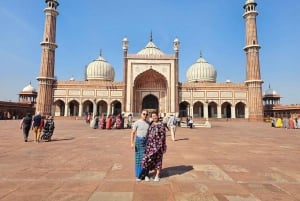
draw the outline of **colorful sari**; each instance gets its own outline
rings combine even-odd
[[[166,151],[167,146],[166,145],[166,129],[162,122],[161,124],[160,122],[156,124],[152,123],[149,127],[145,151],[142,161],[142,166],[149,171],[156,169],[161,169],[162,165],[163,155]]]

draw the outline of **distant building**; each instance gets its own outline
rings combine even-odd
[[[27,114],[25,113],[30,113],[33,115],[35,112],[35,107],[37,95],[36,89],[30,84],[23,88],[23,89],[19,94],[19,102],[4,101],[0,101],[0,118],[1,120],[8,119],[19,119],[25,116]]]
[[[274,90],[269,86],[269,87],[265,92],[263,96],[264,114],[265,119],[267,120],[271,117],[300,117],[300,104],[282,105],[280,102],[281,96]]]

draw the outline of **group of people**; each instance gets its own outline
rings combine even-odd
[[[95,116],[92,120],[88,122],[92,128],[97,129],[99,128],[104,129],[113,129],[111,128],[124,129],[125,127],[125,119],[123,115],[121,114],[117,114],[119,115],[103,115],[99,118],[98,116]],[[128,116],[126,128],[131,128],[132,122],[132,114],[128,115]]]
[[[170,116],[167,123],[164,121],[160,121],[160,119],[157,112],[151,112],[151,116],[152,117],[148,118],[149,113],[144,109],[141,114],[141,118],[133,123],[130,141],[131,143],[131,148],[135,150],[135,176],[137,181],[145,180],[146,181],[150,181],[150,171],[154,171],[154,176],[153,180],[156,182],[160,181],[160,173],[162,168],[163,156],[167,149],[166,138],[166,131],[171,130],[172,141],[175,141],[176,120],[176,116]]]
[[[286,117],[282,117],[284,118],[278,117],[279,118],[272,117],[271,120],[271,126],[277,128],[295,129],[300,129],[300,119],[298,118]]]
[[[54,121],[52,116],[43,117],[40,113],[41,112],[37,112],[35,116],[33,118],[30,113],[27,113],[25,117],[21,120],[20,125],[20,129],[24,130],[23,131],[24,142],[28,142],[29,133],[30,129],[33,130],[34,134],[34,142],[46,141],[50,141],[54,131],[55,125],[54,126]]]

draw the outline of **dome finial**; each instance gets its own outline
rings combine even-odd
[[[271,88],[269,83],[269,90]]]
[[[102,50],[101,48],[99,53],[101,54],[99,54],[102,58]]]
[[[152,34],[152,30],[151,29],[150,36],[150,42],[154,41],[153,40]]]
[[[202,55],[202,51],[200,49],[200,58],[204,57]]]

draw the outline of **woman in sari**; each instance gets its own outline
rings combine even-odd
[[[149,127],[148,132],[145,151],[144,154],[142,161],[142,165],[144,170],[145,177],[145,181],[149,181],[149,171],[155,170],[155,176],[154,181],[159,181],[160,179],[160,172],[162,168],[162,165],[163,155],[166,151],[166,128],[163,123],[159,121],[159,118],[157,112],[152,112],[151,116],[153,121]]]

